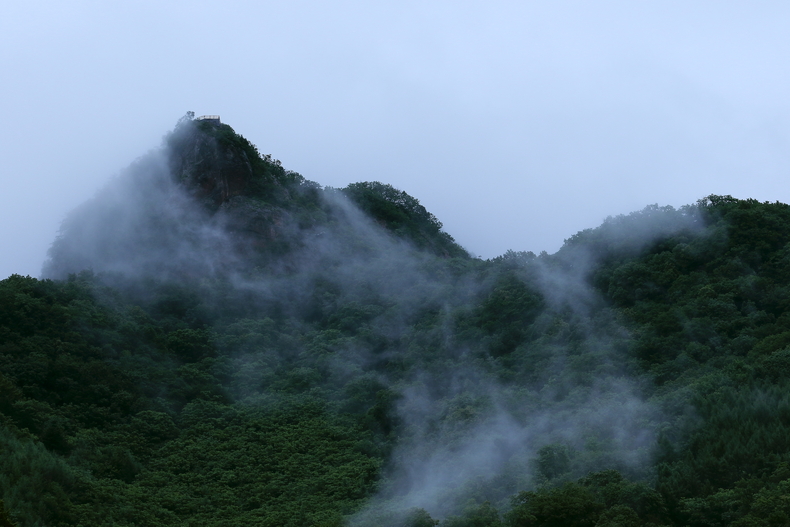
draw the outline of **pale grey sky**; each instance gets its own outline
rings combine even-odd
[[[627,213],[653,203],[680,206],[712,193],[790,202],[790,156],[790,5],[786,2],[668,1],[434,2],[262,1],[168,2],[32,1],[5,4],[0,24],[1,177],[0,278],[13,273],[37,275],[62,218],[132,160],[160,144],[161,138],[187,110],[216,115],[288,168],[324,185],[341,186],[361,180],[385,181],[415,196],[445,224],[445,229],[474,254],[491,258],[509,249],[553,252],[576,231],[597,225],[608,215]]]

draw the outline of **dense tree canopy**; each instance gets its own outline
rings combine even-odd
[[[759,526],[790,524],[790,255],[790,206],[714,195],[682,209],[652,206],[576,234],[554,255],[512,252],[486,262],[469,257],[415,198],[382,183],[357,183],[339,191],[323,189],[284,169],[230,129],[185,120],[168,140],[171,150],[209,137],[220,153],[214,160],[247,158],[254,181],[243,192],[244,208],[267,228],[245,238],[229,219],[210,223],[212,236],[229,224],[230,249],[181,274],[125,273],[101,268],[73,273],[57,280],[12,276],[0,282],[0,525],[155,525],[616,526]],[[52,256],[77,254],[69,246],[76,238],[65,229]],[[184,153],[179,162],[201,165]]]

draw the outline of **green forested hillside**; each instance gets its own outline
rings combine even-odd
[[[494,526],[760,526],[790,524],[790,206],[713,195],[681,209],[653,206],[573,235],[555,255],[513,252],[485,261],[469,257],[413,197],[380,182],[326,190],[283,168],[225,125],[214,126],[183,119],[156,157],[145,158],[66,221],[41,279],[13,275],[0,283],[0,524],[37,525]]]

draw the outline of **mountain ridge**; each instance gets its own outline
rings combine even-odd
[[[712,195],[682,209],[654,205],[577,233],[554,255],[510,251],[489,261],[470,257],[441,230],[441,222],[409,195],[380,182],[352,184],[344,189],[323,188],[284,168],[225,125],[196,122],[186,116],[166,138],[164,149],[144,157],[67,219],[51,253],[46,280],[14,275],[0,282],[0,474],[1,520],[23,525],[378,525],[389,527],[637,526],[781,525],[790,521],[786,498],[790,472],[790,206]]]
[[[148,267],[150,272],[176,266],[168,274],[173,277],[190,265],[179,254],[222,252],[238,265],[243,261],[254,261],[256,265],[265,265],[304,245],[311,237],[306,231],[325,231],[332,226],[339,237],[354,237],[345,208],[337,200],[350,199],[395,236],[448,257],[467,255],[441,227],[441,223],[411,196],[382,183],[358,183],[339,190],[324,188],[295,172],[285,170],[279,161],[260,153],[254,145],[227,125],[193,120],[188,113],[165,138],[162,149],[138,160],[95,198],[66,219],[50,252],[42,274],[47,277],[62,277],[87,267],[83,253],[92,254],[94,269],[116,271],[135,259],[138,252],[163,253],[158,262],[138,262],[137,267]],[[213,263],[189,273],[228,272],[233,266]],[[115,250],[117,261],[102,261]]]

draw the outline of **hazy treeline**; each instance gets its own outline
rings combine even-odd
[[[22,525],[364,525],[427,526],[782,525],[790,520],[783,496],[790,481],[790,401],[786,395],[790,376],[790,206],[713,196],[681,209],[653,206],[573,235],[555,255],[512,252],[486,262],[469,256],[415,198],[384,183],[356,183],[344,189],[323,188],[286,169],[227,126],[182,119],[159,150],[143,157],[65,221],[41,280],[16,275],[0,282],[0,489],[6,507],[0,518]]]

